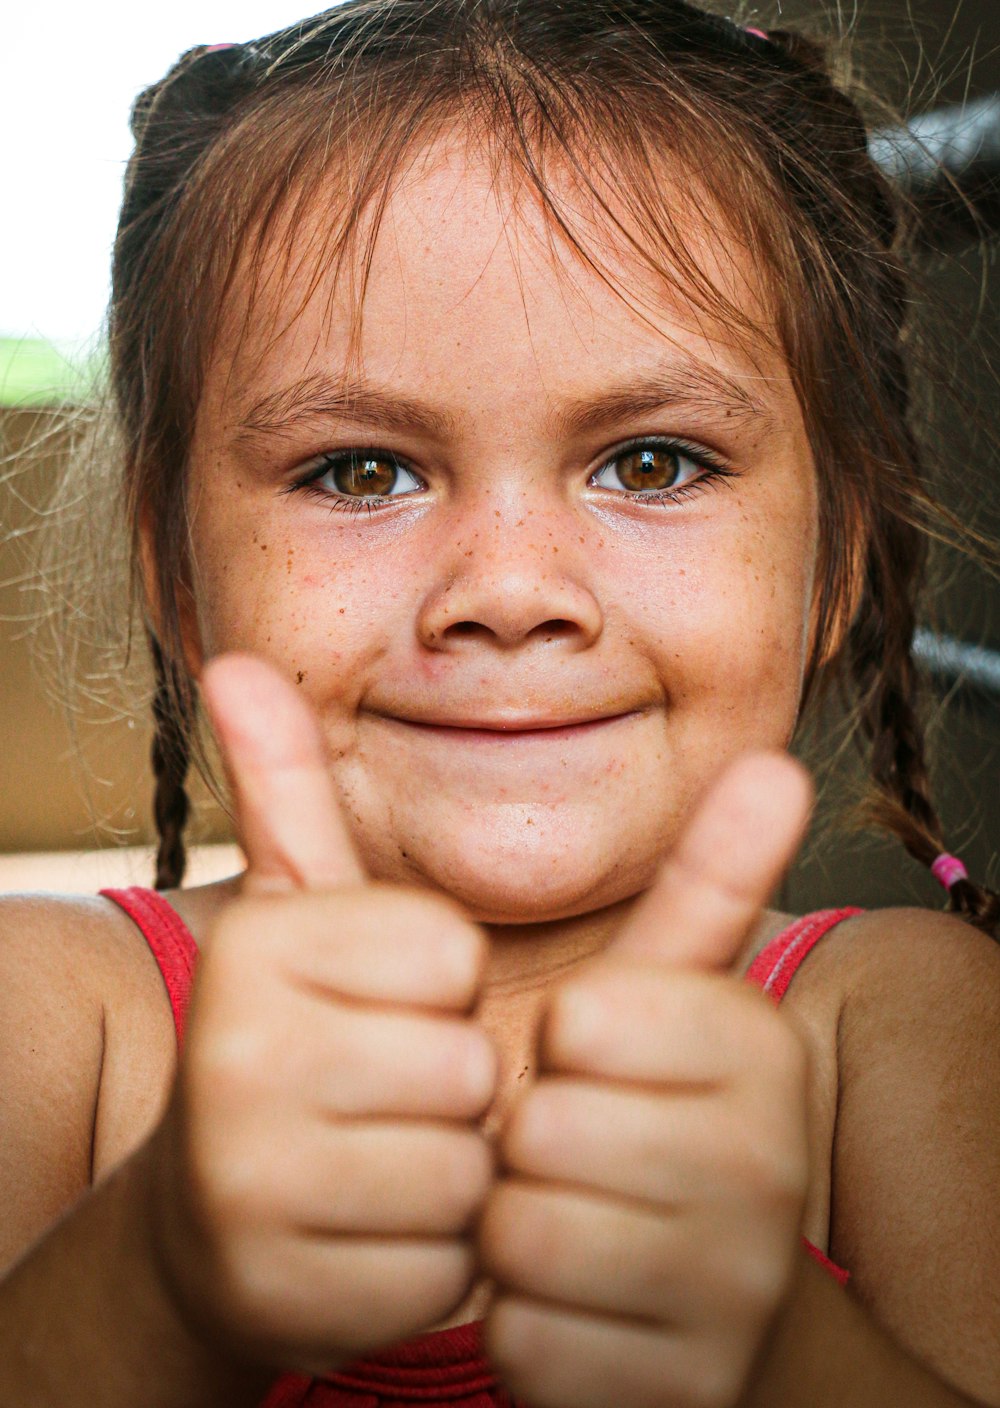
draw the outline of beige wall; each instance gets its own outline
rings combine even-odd
[[[28,507],[43,502],[57,468],[62,441],[56,436],[43,455],[31,454],[29,470],[20,454],[52,421],[41,412],[0,410],[0,441],[7,464],[8,483],[0,485],[0,852],[74,850],[121,841],[135,844],[153,839],[150,809],[149,727],[145,716],[113,721],[80,711],[74,720],[79,739],[75,744],[66,710],[50,696],[33,670],[28,623],[21,618],[39,611],[40,597],[23,582],[27,541],[22,532],[38,522]],[[222,839],[229,831],[216,809],[205,806],[197,832],[202,839]]]

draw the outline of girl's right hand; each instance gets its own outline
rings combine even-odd
[[[151,1229],[167,1289],[190,1328],[228,1354],[271,1368],[317,1373],[433,1326],[461,1304],[474,1278],[474,1254],[468,1235],[492,1178],[492,1157],[476,1123],[492,1099],[496,1074],[493,1048],[468,1015],[477,995],[485,957],[485,937],[452,903],[416,890],[373,883],[363,872],[336,801],[319,726],[307,703],[271,666],[249,656],[226,656],[206,667],[202,688],[232,785],[238,833],[249,863],[243,893],[216,919],[200,964],[179,1071],[167,1112],[148,1144]]]

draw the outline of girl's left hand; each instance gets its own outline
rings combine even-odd
[[[610,948],[557,989],[542,1025],[538,1080],[517,1102],[501,1135],[502,1174],[489,1197],[479,1231],[482,1261],[498,1288],[485,1328],[487,1350],[512,1393],[539,1408],[731,1408],[739,1398],[795,1268],[808,1175],[805,1046],[767,997],[729,972],[805,831],[811,796],[809,777],[786,754],[742,756],[711,788],[658,877]]]

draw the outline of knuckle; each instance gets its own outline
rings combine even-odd
[[[419,942],[422,958],[430,958],[442,965],[444,975],[460,988],[474,988],[485,965],[487,953],[487,941],[481,929],[470,921],[457,902],[444,895],[433,894],[415,887],[376,882],[366,886],[361,895],[366,906],[377,903],[383,922],[407,936],[408,942]]]
[[[774,1309],[786,1287],[788,1268],[777,1256],[764,1254],[758,1247],[753,1254],[733,1259],[730,1269],[730,1281],[734,1310],[733,1319],[739,1318],[757,1324]]]
[[[707,1339],[691,1351],[687,1366],[683,1399],[686,1408],[733,1408],[742,1387],[741,1378],[731,1352],[716,1341]]]
[[[618,993],[605,972],[573,978],[558,985],[550,1000],[543,1020],[542,1041],[546,1059],[553,1064],[574,1067],[585,1064],[590,1053],[595,1052],[608,1025],[614,1023]]]
[[[519,1398],[535,1388],[532,1366],[551,1362],[555,1347],[546,1333],[545,1322],[533,1312],[531,1307],[514,1296],[504,1295],[497,1297],[486,1320],[483,1333],[484,1343],[491,1362],[496,1364],[510,1390]]]
[[[460,1130],[451,1133],[440,1171],[440,1194],[442,1202],[451,1215],[449,1220],[461,1228],[481,1209],[493,1179],[495,1161],[485,1140],[478,1132],[471,1130]]]
[[[767,1141],[747,1136],[735,1152],[733,1172],[738,1176],[738,1185],[757,1210],[781,1217],[799,1208],[804,1198],[808,1179],[808,1159],[804,1135],[800,1137],[790,1133],[791,1137],[778,1135]]]
[[[246,947],[252,943],[255,952],[260,942],[267,939],[272,931],[273,925],[263,917],[261,899],[249,897],[239,897],[224,906],[211,925],[211,939],[206,956],[210,955],[213,967],[243,960]]]
[[[503,1180],[488,1193],[479,1229],[480,1254],[488,1273],[501,1284],[528,1288],[532,1285],[534,1266],[539,1265],[551,1269],[553,1256],[559,1249],[553,1246],[553,1238],[543,1219],[536,1219],[526,1215],[526,1201],[523,1190],[509,1180]]]
[[[508,1167],[523,1172],[544,1172],[553,1166],[553,1154],[573,1140],[573,1101],[565,1086],[559,1082],[543,1078],[514,1105],[503,1132],[501,1146],[503,1157]]]
[[[805,1075],[807,1060],[805,1044],[786,1017],[765,996],[747,987],[746,997],[751,1000],[746,1003],[747,1020],[759,1060],[769,1068],[786,1071],[794,1076]]]

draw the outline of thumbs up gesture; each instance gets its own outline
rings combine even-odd
[[[152,1137],[157,1172],[151,1217],[159,1262],[185,1321],[228,1354],[270,1368],[317,1373],[426,1329],[452,1312],[469,1291],[476,1265],[469,1233],[492,1176],[492,1159],[475,1122],[492,1100],[496,1067],[491,1045],[469,1016],[485,959],[485,936],[449,901],[398,886],[376,885],[364,874],[337,806],[319,727],[305,700],[269,666],[251,657],[227,656],[208,665],[201,684],[232,786],[237,827],[249,865],[242,893],[221,912],[203,949],[177,1081],[166,1114]]]
[[[731,765],[709,791],[654,883],[610,947],[556,990],[540,1032],[539,1077],[513,1108],[501,1138],[502,1171],[488,1199],[480,1230],[481,1255],[499,1290],[486,1324],[486,1347],[512,1391],[538,1408],[729,1408],[738,1400],[763,1336],[792,1277],[808,1176],[804,1046],[765,995],[729,972],[802,836],[811,799],[805,771],[784,754],[752,754]]]

